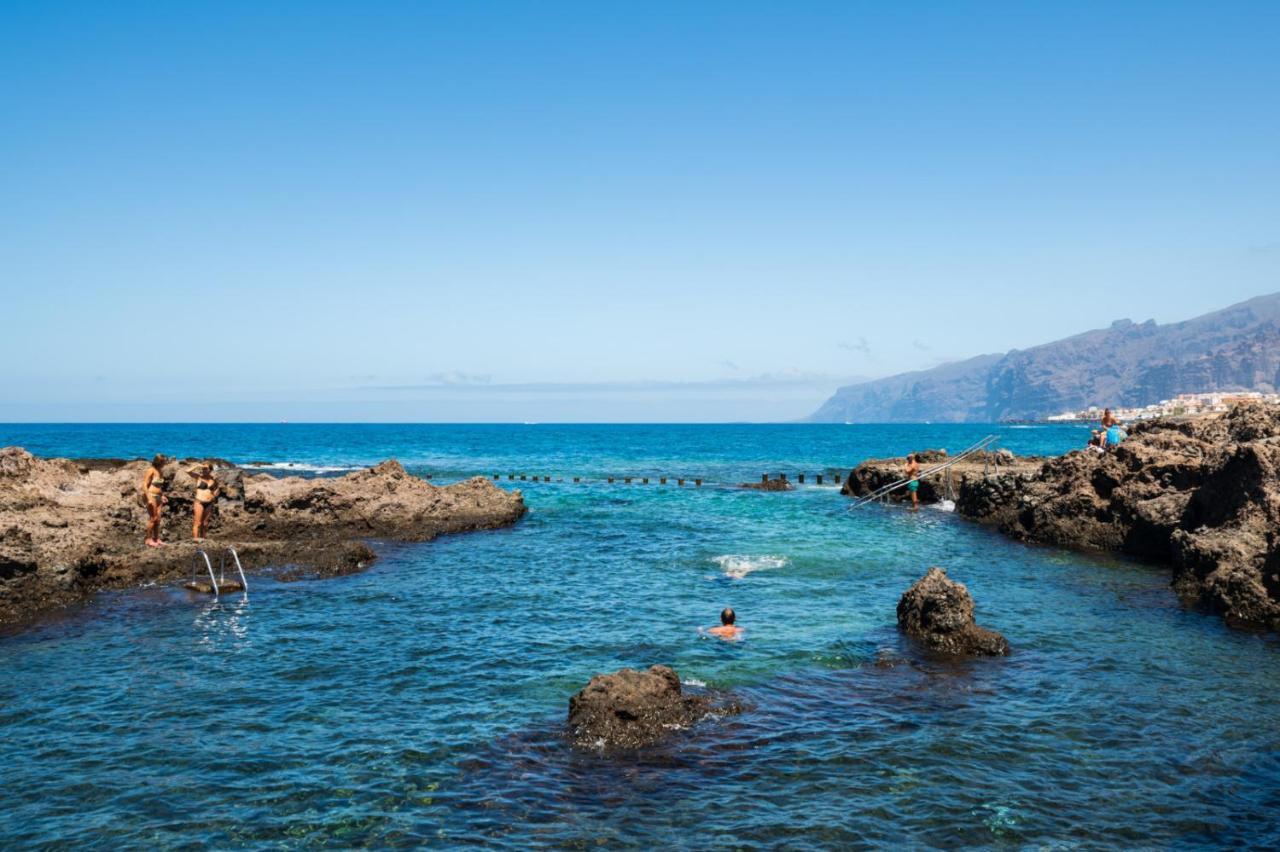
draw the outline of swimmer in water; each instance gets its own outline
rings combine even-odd
[[[736,640],[741,638],[744,632],[742,629],[735,626],[736,614],[732,608],[725,608],[720,615],[721,625],[705,630],[709,634],[725,640]]]

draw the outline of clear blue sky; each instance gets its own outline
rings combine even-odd
[[[1179,321],[1280,287],[1280,3],[774,2],[59,3],[9,1],[0,6],[0,304],[0,420],[646,420],[789,419],[810,413],[839,383],[1057,339],[1122,317]]]

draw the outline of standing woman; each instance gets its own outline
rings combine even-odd
[[[213,506],[220,491],[220,487],[214,475],[212,466],[207,462],[200,466],[197,470],[191,471],[191,475],[196,478],[196,488],[193,506],[194,510],[192,533],[195,540],[201,540],[205,537],[210,520]]]
[[[145,546],[156,547],[164,546],[159,537],[163,505],[168,502],[165,496],[165,484],[162,471],[167,459],[163,454],[156,454],[144,474],[142,485],[142,491],[149,519],[147,524]]]

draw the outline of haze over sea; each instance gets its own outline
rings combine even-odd
[[[779,472],[811,474],[926,447],[961,449],[991,431],[1014,453],[1059,453],[1082,445],[1088,431],[1076,426],[934,426],[0,425],[0,441],[51,456],[201,455],[284,464],[319,476],[393,457],[438,483],[493,473],[565,477],[566,483],[519,483],[531,511],[516,527],[416,544],[376,545],[383,557],[365,574],[290,584],[252,576],[250,593],[212,601],[166,586],[117,591],[0,640],[0,755],[6,799],[0,846],[40,845],[269,847],[445,844],[619,844],[684,848],[877,844],[1033,846],[1280,846],[1280,734],[1273,707],[1280,666],[1274,639],[1235,630],[1177,603],[1164,568],[1017,544],[945,512],[872,506],[856,511],[829,485],[767,495],[724,487]],[[595,673],[656,663],[672,664],[690,686],[733,690],[748,706],[741,716],[708,720],[662,746],[619,758],[571,750],[561,737],[567,698]],[[935,563],[971,588],[981,622],[1001,630],[1014,646],[1009,658],[949,663],[919,654],[893,627],[899,594]],[[724,605],[736,607],[748,639],[736,645],[698,637]],[[604,484],[605,476],[704,477],[704,487]]]

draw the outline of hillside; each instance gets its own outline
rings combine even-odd
[[[1010,419],[1040,419],[1055,413],[1096,405],[1141,406],[1182,393],[1227,390],[1274,390],[1280,386],[1280,293],[1263,296],[1193,319],[1164,325],[1119,320],[1106,329],[1094,330],[1025,350],[1015,350],[1003,355],[985,355],[923,371],[907,373],[841,388],[809,419],[815,422],[901,422],[924,421],[989,422]]]

